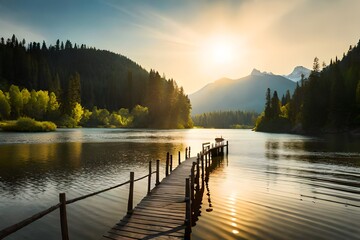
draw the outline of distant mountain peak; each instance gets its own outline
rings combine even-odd
[[[259,70],[255,68],[254,68],[251,73],[250,75],[253,76],[260,76],[271,75],[275,75],[271,72],[262,72]]]
[[[263,76],[263,73],[262,73],[257,69],[254,68],[251,73],[250,75],[255,76]]]
[[[291,80],[296,82],[301,80],[301,76],[303,73],[304,77],[304,78],[308,78],[311,72],[312,71],[302,66],[296,66],[292,72],[288,75],[285,75],[283,76]]]

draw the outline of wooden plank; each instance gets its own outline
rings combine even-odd
[[[119,223],[115,226],[112,228],[120,230],[125,227],[129,226],[143,229],[155,231],[161,232],[175,230],[182,233],[185,226],[178,226],[174,228],[166,226],[147,225],[132,222],[128,223]]]
[[[152,227],[151,229],[147,228],[143,228],[142,225],[128,224],[126,226],[122,226],[121,229],[123,231],[129,231],[136,232],[144,234],[152,235],[162,233],[163,231],[163,229],[159,230],[154,230]],[[182,237],[184,233],[183,232],[181,228],[179,231],[169,233],[169,234],[167,235],[172,236]],[[115,230],[120,228],[113,228]],[[167,230],[168,231],[172,229]]]
[[[178,219],[162,218],[155,216],[149,216],[137,214],[133,214],[131,217],[131,218],[124,219],[121,221],[125,222],[129,222],[133,220],[133,219],[137,221],[139,220],[144,221],[155,222],[159,224],[163,223],[166,224],[166,223],[171,224],[173,224],[180,225],[177,223],[182,222]]]

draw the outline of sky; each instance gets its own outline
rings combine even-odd
[[[222,77],[236,79],[249,75],[253,68],[277,74],[289,74],[295,66],[304,66],[311,69],[315,57],[328,64],[331,58],[340,57],[348,50],[350,45],[356,45],[360,38],[359,24],[360,20],[360,0],[195,0],[133,0],[129,1],[121,0],[0,0],[0,37],[9,38],[14,34],[20,39],[26,38],[27,42],[34,41],[55,45],[57,39],[107,50],[126,56],[139,64],[147,70],[154,69],[167,78],[173,78],[189,94]]]

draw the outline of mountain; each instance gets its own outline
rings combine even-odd
[[[295,89],[296,83],[282,76],[269,73],[261,72],[255,68],[250,75],[236,80],[225,78],[220,79],[205,86],[205,87],[189,96],[192,104],[192,115],[211,111],[230,110],[243,110],[261,112],[264,110],[264,106],[266,89],[270,88],[273,92],[275,89],[280,97],[289,89],[291,93]]]
[[[296,66],[293,71],[289,75],[285,75],[283,76],[295,82],[297,82],[301,80],[302,73],[304,76],[304,78],[308,78],[311,72],[312,71],[302,66]]]

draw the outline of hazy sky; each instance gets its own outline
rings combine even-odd
[[[189,94],[221,77],[238,78],[248,75],[253,68],[280,74],[289,74],[295,66],[300,65],[310,68],[315,56],[329,64],[330,58],[340,57],[352,45],[357,44],[360,38],[360,0],[354,0],[197,0],[182,1],[178,0],[82,0],[78,1],[62,0],[0,0],[0,36],[9,39],[13,33],[20,39],[25,38],[28,42],[45,40],[47,44],[55,44],[56,39],[82,44],[112,51],[126,56],[148,69],[155,69],[168,78],[174,78]]]

